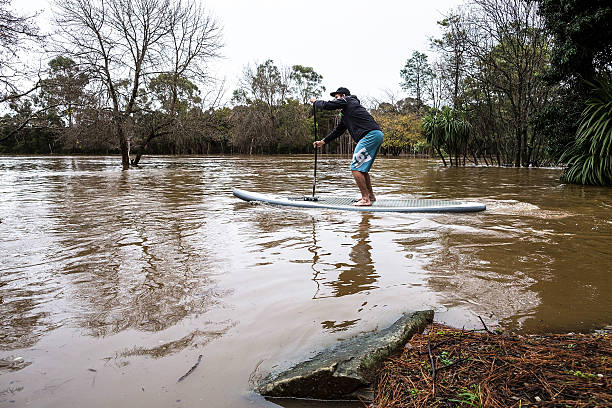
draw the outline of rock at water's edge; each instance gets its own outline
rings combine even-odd
[[[369,384],[374,380],[377,370],[389,355],[402,348],[407,341],[416,333],[421,333],[427,324],[432,323],[434,311],[428,310],[405,314],[389,327],[379,331],[362,335],[342,341],[334,346],[322,351],[309,360],[298,364],[292,368],[277,375],[264,378],[256,390],[262,395],[273,397],[313,398],[322,399],[334,399],[344,397]]]

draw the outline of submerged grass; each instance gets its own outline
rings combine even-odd
[[[401,355],[388,360],[380,374],[379,381],[372,406],[377,408],[398,407],[522,407],[530,406],[547,407],[595,407],[612,406],[612,366],[610,362],[612,351],[612,334],[608,333],[583,335],[579,334],[523,336],[511,336],[484,332],[459,330],[434,323],[424,334],[416,335],[412,338]]]

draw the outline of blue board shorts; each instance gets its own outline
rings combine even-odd
[[[373,130],[368,133],[357,143],[351,162],[350,169],[365,173],[369,171],[371,167],[383,141],[383,133],[379,130]]]

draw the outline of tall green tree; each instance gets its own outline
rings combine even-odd
[[[461,98],[463,91],[463,81],[466,75],[466,68],[469,63],[468,51],[468,43],[465,18],[462,10],[456,10],[450,12],[445,18],[437,22],[443,32],[441,38],[431,39],[431,47],[440,54],[441,59],[437,66],[436,78],[440,87],[447,89],[450,94],[448,98],[451,102],[453,108],[458,109],[462,103]]]
[[[418,51],[414,51],[411,57],[407,60],[405,65],[400,72],[402,79],[401,87],[406,90],[415,97],[420,107],[423,107],[423,96],[425,91],[431,86],[431,82],[434,74],[429,64],[427,55]]]
[[[89,82],[89,77],[85,72],[81,71],[74,60],[61,56],[53,58],[49,63],[49,76],[41,81],[41,96],[46,106],[53,106],[52,110],[56,115],[64,120],[66,125],[70,128],[74,125],[76,112],[81,109],[86,105],[93,105],[93,101],[89,96],[86,87]]]
[[[310,97],[314,97],[319,98],[325,90],[325,88],[321,83],[323,79],[322,75],[318,74],[312,67],[307,67],[300,65],[294,65],[291,69],[290,80],[291,78],[291,90],[301,104],[308,104]]]
[[[138,103],[141,108],[134,116],[136,127],[134,137],[135,142],[132,148],[135,157],[131,160],[131,165],[138,165],[143,155],[148,149],[153,140],[160,137],[170,137],[176,140],[171,144],[175,146],[184,143],[184,139],[189,139],[195,136],[190,122],[198,120],[198,114],[192,111],[200,111],[201,100],[199,87],[185,77],[178,77],[173,73],[162,73],[150,80],[147,87],[140,90],[141,97]]]
[[[84,146],[91,147],[90,141],[92,134],[85,128],[75,126],[79,120],[84,119],[79,115],[85,110],[98,107],[92,94],[87,88],[89,77],[85,72],[81,71],[75,61],[63,56],[57,56],[48,63],[49,67],[46,78],[40,80],[40,89],[38,102],[45,111],[47,120],[46,125],[56,136],[58,142],[73,153],[80,152]]]

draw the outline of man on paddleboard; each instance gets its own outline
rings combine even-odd
[[[361,200],[355,203],[356,206],[371,206],[376,199],[372,189],[369,171],[383,141],[383,134],[379,126],[374,119],[360,103],[359,99],[355,96],[346,88],[341,87],[336,91],[330,94],[334,99],[330,101],[317,100],[313,97],[309,101],[314,104],[315,109],[336,110],[341,109],[341,120],[334,130],[323,139],[313,143],[315,149],[337,138],[347,130],[357,144],[351,162],[350,168],[361,194]]]

